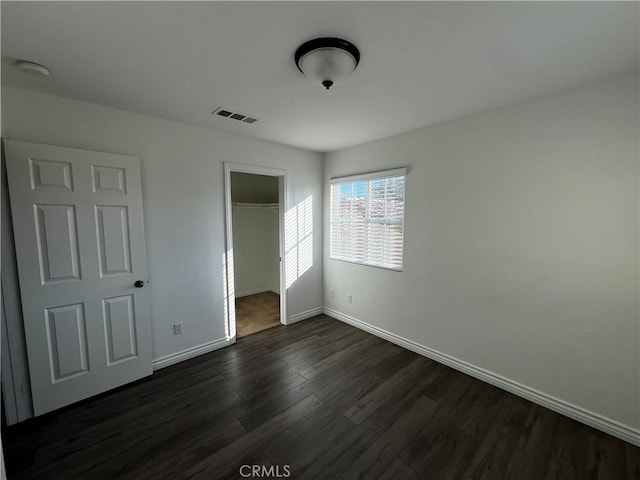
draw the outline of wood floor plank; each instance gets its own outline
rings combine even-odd
[[[69,478],[89,478],[104,479],[113,478],[117,471],[123,472],[130,466],[135,465],[135,458],[148,459],[150,453],[141,448],[146,438],[146,427],[143,421],[138,421],[127,428],[111,435],[88,447],[74,452],[68,455],[61,455],[46,463],[34,462],[34,467],[30,473],[37,478],[55,478],[57,470],[65,471]],[[101,457],[104,461],[98,463],[93,460],[97,457]]]
[[[381,405],[368,416],[367,420],[384,429],[388,428],[412,405],[423,395],[419,388],[414,388],[408,392],[404,389],[399,389]]]
[[[193,465],[203,461],[242,437],[246,432],[238,420],[225,424],[204,422],[193,428],[184,428],[170,432],[159,429],[155,437],[151,437],[150,442],[155,441],[152,451],[153,455],[153,467],[144,473],[138,473],[138,480],[154,480],[158,478],[180,478],[185,471]],[[175,455],[175,451],[180,451],[181,455]]]
[[[350,332],[333,342],[327,344],[322,347],[307,351],[300,351],[284,359],[289,366],[296,371],[300,371],[323,360],[336,352],[346,348],[355,340],[356,341],[361,337],[358,332]]]
[[[550,448],[558,419],[558,415],[541,406],[535,405],[530,411],[507,468],[506,477],[511,478],[538,480],[544,476],[550,453]]]
[[[352,424],[341,416],[335,415],[335,411],[328,405],[324,405],[296,424],[272,438],[263,451],[263,463],[274,465],[289,465],[293,478],[299,478],[300,473],[306,469],[316,460],[330,449],[341,438],[351,430]],[[314,432],[310,436],[309,432]]]
[[[159,370],[152,376],[1,431],[9,480],[222,480],[243,478],[238,470],[242,465],[289,466],[291,480],[360,478],[365,479],[499,479],[582,480],[587,479],[640,480],[640,449],[345,324],[322,315],[287,327],[279,326],[239,339],[238,344]]]
[[[485,479],[500,479],[505,477],[505,473],[519,437],[524,427],[531,405],[530,403],[520,399],[513,399],[505,397],[493,425],[482,439],[462,477],[466,480]]]
[[[267,391],[272,390],[283,389],[304,383],[306,380],[296,372],[278,365],[257,369],[246,374],[241,374],[231,377],[225,377],[226,383],[230,386],[244,399],[251,399],[263,394]]]
[[[422,396],[361,455],[352,463],[346,471],[342,473],[340,478],[348,479],[371,478],[377,478],[385,472],[408,442],[410,442],[431,416],[435,410],[436,404],[426,397]]]
[[[398,346],[382,340],[377,337],[374,338],[378,341],[369,350],[357,358],[349,359],[355,364],[372,373],[376,373],[376,369],[382,369],[381,365],[382,365],[391,360],[390,359],[403,353],[405,350]],[[382,377],[384,377],[380,372],[377,373]]]
[[[397,373],[397,371],[415,360],[416,356],[417,355],[407,350],[401,349],[395,354],[381,360],[381,361],[373,359],[375,363],[369,368],[369,373],[377,376],[383,379],[387,379]]]
[[[425,473],[427,477],[436,478],[460,478],[469,464],[477,446],[477,442],[471,436],[451,425],[434,420],[433,415],[419,432],[408,444],[398,457],[418,473]]]
[[[348,406],[353,404],[358,401],[380,385],[380,381],[377,377],[369,375],[364,375],[352,382],[335,382],[318,392],[323,395],[323,399],[337,411],[344,411]]]
[[[366,379],[365,383],[373,385],[373,387],[377,386],[382,381],[377,377],[370,375],[355,367],[343,365],[337,366],[311,381],[317,385],[316,396],[325,402],[329,401],[346,390],[360,383]]]
[[[345,348],[338,351],[311,365],[299,370],[299,374],[307,379],[311,379],[332,368],[343,363],[350,358],[358,358],[367,351],[369,350],[374,343],[372,337],[368,337],[358,340],[354,340],[354,343]]]
[[[587,458],[589,438],[589,427],[579,423],[566,417],[559,417],[555,434],[550,447],[550,455],[547,463],[545,475],[545,480],[561,480],[569,478],[587,478]]]
[[[419,478],[418,474],[400,460],[396,459],[382,475],[377,480],[418,480]]]
[[[247,433],[211,456],[195,464],[184,472],[183,477],[195,480],[203,480],[226,474],[230,472],[237,471],[242,464],[242,459],[250,452],[256,449],[262,449],[265,443],[282,430],[287,428],[299,421],[320,407],[323,403],[314,396],[310,395],[296,404],[257,428]]]
[[[300,472],[299,478],[310,479],[333,479],[340,478],[341,473],[345,470],[382,434],[382,430],[366,420],[354,428],[353,427],[328,450],[302,472]]]
[[[384,428],[388,427],[407,407],[406,406],[416,400],[419,396],[423,395],[428,386],[441,374],[446,370],[436,368],[436,363],[428,361],[425,365],[426,370],[420,373],[410,381],[408,386],[402,388],[398,388],[376,409],[369,415],[368,419],[374,423]]]
[[[589,442],[587,462],[587,477],[594,480],[598,480],[620,478],[626,478],[626,465],[625,450],[618,448],[618,441],[610,436],[603,436],[592,430],[589,433]]]
[[[627,478],[632,479],[640,479],[640,447],[637,447],[630,444],[626,444],[625,447],[626,464]]]
[[[461,430],[479,440],[482,439],[498,414],[502,404],[502,399],[511,395],[489,384],[480,384],[466,400],[462,407],[464,410],[458,417],[456,421],[456,426]]]
[[[425,373],[428,361],[422,357],[416,357],[413,361],[399,370],[375,389],[345,410],[344,415],[354,423],[359,424],[384,403],[399,389],[401,389],[406,385],[412,385]]]
[[[313,393],[316,387],[309,382],[303,382],[281,391],[271,392],[271,395],[265,394],[250,400],[250,408],[248,408],[246,413],[238,418],[247,431],[251,431],[275,416]]]

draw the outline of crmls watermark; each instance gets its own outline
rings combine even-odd
[[[244,478],[287,478],[291,476],[290,465],[272,465],[268,466],[264,465],[242,465],[239,470],[240,475]]]

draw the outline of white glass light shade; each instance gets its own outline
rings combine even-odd
[[[355,58],[346,51],[334,48],[325,48],[312,51],[301,58],[299,64],[301,71],[307,76],[321,82],[331,81],[331,85],[339,82],[353,72],[357,65]],[[326,84],[322,83],[327,88]]]

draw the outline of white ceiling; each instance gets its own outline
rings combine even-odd
[[[639,3],[588,2],[440,3],[416,2],[72,2],[2,2],[2,82],[7,84],[201,126],[253,136],[321,152],[351,146],[532,96],[639,67]],[[356,44],[362,53],[361,64],[351,76],[328,91],[299,74],[292,57],[299,44],[318,36],[339,36]],[[26,59],[47,65],[53,74],[47,79],[20,73],[14,65],[16,59]],[[262,119],[252,125],[209,115],[218,105]]]

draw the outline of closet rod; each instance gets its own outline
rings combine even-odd
[[[279,208],[279,203],[251,203],[233,202],[232,204],[233,208],[244,208],[267,209],[275,209]]]

